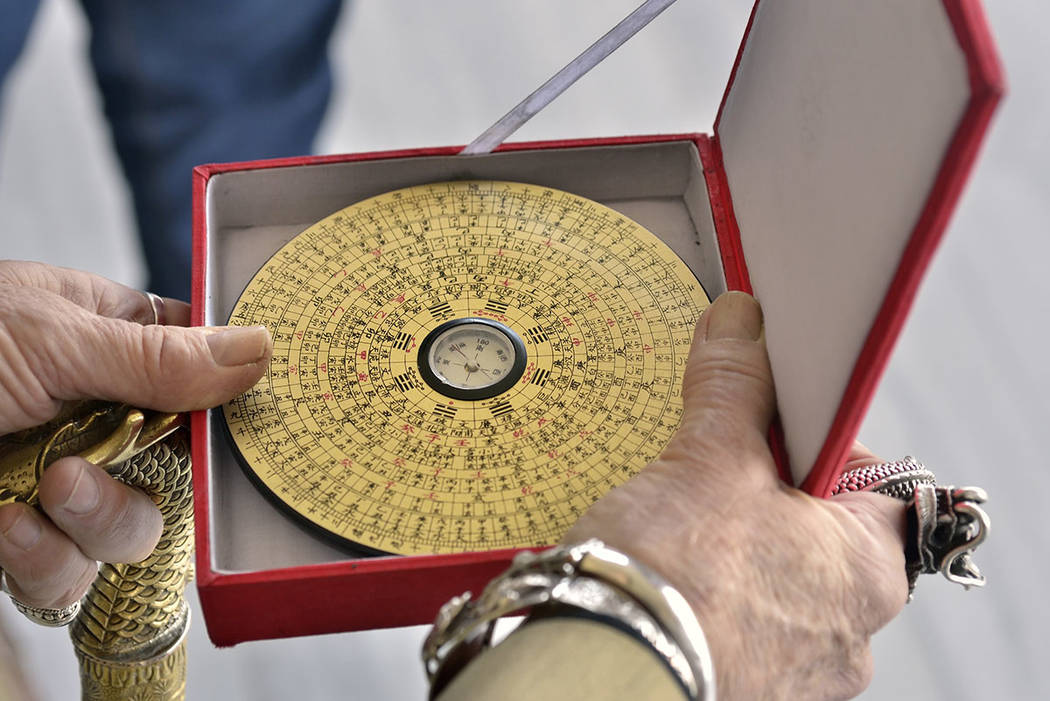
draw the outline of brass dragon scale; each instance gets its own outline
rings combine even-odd
[[[38,505],[38,482],[45,469],[57,459],[76,454],[105,469],[112,477],[144,491],[161,511],[164,525],[160,541],[152,554],[140,563],[102,564],[98,576],[81,603],[81,611],[69,629],[79,664],[83,700],[175,701],[185,698],[185,638],[190,616],[183,592],[192,574],[193,535],[191,461],[182,415],[151,412],[105,402],[76,402],[66,407],[56,419],[42,426],[0,438],[0,505],[18,501]]]

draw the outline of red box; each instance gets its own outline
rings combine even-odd
[[[240,290],[270,253],[301,230],[341,207],[396,188],[454,178],[518,180],[567,190],[619,209],[663,238],[696,272],[712,297],[726,288],[753,291],[765,307],[767,340],[778,393],[780,425],[774,444],[784,476],[813,494],[826,495],[841,468],[920,283],[969,173],[1004,85],[998,59],[978,0],[912,0],[892,3],[760,2],[755,6],[711,136],[697,134],[506,144],[492,155],[461,157],[455,147],[200,166],[194,172],[193,324],[223,324]],[[513,551],[355,559],[315,539],[286,520],[246,481],[211,411],[192,416],[197,526],[197,581],[209,635],[218,646],[258,639],[428,623],[448,597],[479,587],[507,566]]]

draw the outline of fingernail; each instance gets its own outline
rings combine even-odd
[[[757,301],[751,296],[743,292],[733,291],[722,295],[706,310],[707,326],[706,340],[727,339],[735,339],[757,341],[761,335],[763,322],[761,309]]]
[[[237,366],[256,362],[264,356],[269,343],[269,332],[265,326],[254,326],[252,327],[235,327],[209,334],[207,340],[212,356],[216,363],[221,366]]]
[[[38,541],[42,533],[42,528],[34,514],[28,509],[21,509],[16,519],[2,534],[3,538],[15,546],[24,550],[32,548]]]
[[[88,469],[82,468],[69,495],[61,507],[71,513],[81,515],[93,511],[98,505],[100,497],[100,491],[94,476],[90,474]]]

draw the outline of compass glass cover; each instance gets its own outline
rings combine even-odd
[[[510,339],[499,331],[484,325],[468,322],[445,331],[436,338],[426,360],[431,370],[443,383],[459,389],[483,389],[495,385],[513,369],[516,353]]]

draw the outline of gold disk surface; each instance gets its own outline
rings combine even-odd
[[[379,195],[348,207],[311,226],[277,251],[250,281],[231,313],[230,325],[267,325],[274,339],[274,357],[264,378],[251,390],[223,407],[228,430],[250,478],[287,511],[329,536],[375,551],[403,554],[455,552],[553,544],[600,495],[627,480],[660,453],[681,421],[681,380],[695,322],[709,300],[689,268],[657,237],[614,210],[576,195],[534,185],[486,181],[458,181],[422,185]]]

